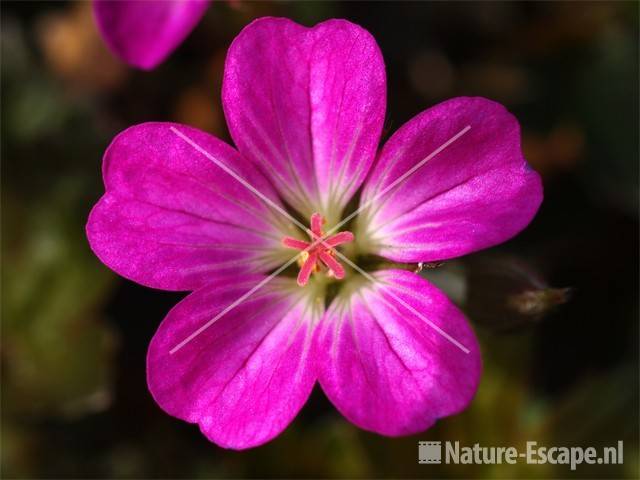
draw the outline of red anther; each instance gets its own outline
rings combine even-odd
[[[334,247],[344,243],[348,243],[354,240],[354,234],[349,231],[344,231],[336,234],[326,239],[324,242],[325,245],[329,245],[330,247]]]
[[[309,254],[309,255],[302,265],[297,278],[297,282],[300,286],[304,286],[308,281],[312,272],[313,272],[316,266],[318,253]]]
[[[284,237],[283,240],[283,245],[292,248],[301,250],[305,250],[310,244],[311,243],[307,242],[290,237]]]
[[[340,263],[329,253],[327,251],[319,252],[319,257],[326,266],[330,268],[333,273],[336,279],[340,279],[344,278],[345,273],[344,269]]]
[[[322,236],[322,227],[325,222],[324,216],[323,218],[322,215],[318,213],[315,213],[311,215],[310,222],[311,229],[313,233],[319,236]]]

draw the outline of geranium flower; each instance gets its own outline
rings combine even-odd
[[[114,54],[130,65],[146,70],[153,69],[161,63],[180,45],[196,26],[209,6],[209,0],[93,0],[94,14],[101,34],[105,42]]]
[[[116,137],[105,154],[103,170],[106,192],[91,213],[86,231],[93,250],[106,265],[125,277],[153,288],[194,291],[169,312],[151,342],[147,358],[148,386],[156,402],[169,414],[198,425],[210,440],[224,447],[240,449],[259,445],[277,436],[292,421],[317,382],[344,417],[363,429],[394,437],[424,431],[438,419],[462,411],[471,400],[479,383],[481,360],[478,343],[462,313],[438,289],[412,271],[416,263],[450,259],[503,242],[522,230],[534,216],[542,199],[541,179],[527,164],[521,153],[519,123],[503,106],[483,98],[455,98],[424,111],[400,128],[377,154],[385,112],[386,77],[382,56],[370,33],[344,20],[331,20],[307,29],[287,19],[263,18],[245,27],[230,47],[225,65],[222,100],[235,149],[218,139],[188,126],[166,123],[148,123],[129,128]],[[282,269],[297,251],[299,268]],[[384,267],[392,262],[406,263],[408,269]],[[345,226],[340,219],[355,217]]]

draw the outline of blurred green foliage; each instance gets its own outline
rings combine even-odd
[[[429,3],[245,2],[215,3],[185,44],[160,68],[150,73],[130,70],[108,54],[97,35],[88,2],[2,2],[2,478],[250,478],[309,477],[348,478],[639,478],[638,466],[638,5],[634,2]],[[484,375],[476,399],[464,413],[444,420],[419,436],[391,439],[361,431],[341,418],[318,389],[286,433],[263,447],[245,452],[224,451],[208,443],[195,427],[166,416],[147,393],[144,370],[146,347],[158,324],[180,295],[149,290],[116,277],[91,254],[83,232],[89,210],[101,194],[100,159],[105,148],[116,133],[131,124],[151,120],[179,121],[198,126],[228,140],[219,100],[221,70],[226,48],[242,26],[261,15],[284,15],[309,25],[330,17],[345,17],[371,30],[384,52],[389,82],[388,133],[431,104],[456,95],[486,95],[504,103],[521,119],[525,154],[545,180],[545,203],[529,230],[502,247],[422,272],[460,304],[476,327],[484,355]],[[625,465],[582,465],[574,472],[561,465],[418,465],[418,440],[457,440],[463,445],[523,447],[528,439],[543,445],[610,446],[625,440]],[[566,298],[549,293],[571,288]]]

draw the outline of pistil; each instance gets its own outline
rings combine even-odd
[[[321,228],[327,220],[319,213],[314,213],[310,219],[310,228],[307,232],[311,239],[311,243],[290,237],[283,237],[283,246],[303,251],[298,260],[300,270],[297,279],[297,283],[301,286],[306,285],[312,273],[318,272],[322,270],[323,266],[327,268],[327,275],[340,279],[344,278],[345,270],[335,257],[335,252],[334,248],[342,244],[350,242],[354,240],[354,235],[348,231],[343,231],[329,237],[323,238],[325,234]]]

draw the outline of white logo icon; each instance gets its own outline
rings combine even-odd
[[[419,460],[418,461],[419,464],[440,464],[442,454],[440,441],[434,441],[428,442],[424,441],[420,441],[418,444],[419,455],[418,456]]]

